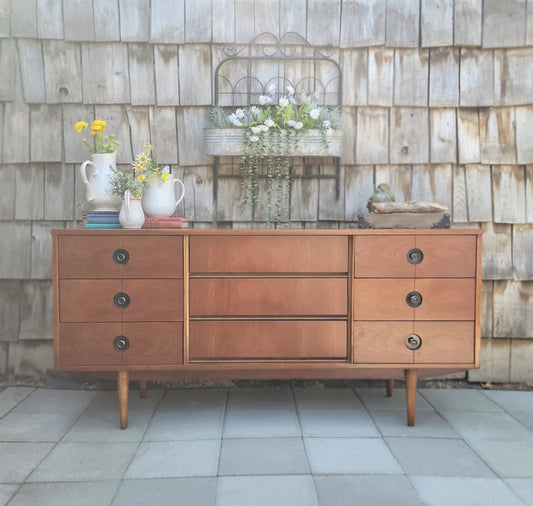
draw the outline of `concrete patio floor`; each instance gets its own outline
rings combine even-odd
[[[119,430],[117,392],[48,389],[10,386],[0,391],[0,505],[71,505],[300,506],[389,505],[496,506],[533,505],[533,391],[422,388],[418,390],[416,427],[406,427],[404,388],[396,387],[393,398],[385,398],[385,387],[326,388],[272,387],[163,390],[149,389],[147,399],[140,399],[135,391],[130,392],[129,429]]]

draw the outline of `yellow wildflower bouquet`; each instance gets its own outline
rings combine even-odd
[[[83,142],[88,148],[91,154],[113,153],[120,147],[120,143],[113,134],[103,135],[103,133],[107,128],[107,123],[102,120],[95,119],[92,123],[90,133],[93,138],[93,142],[90,142],[87,138],[83,138]],[[83,132],[89,127],[88,123],[84,121],[77,121],[73,128],[77,132]]]
[[[153,147],[149,142],[144,142],[142,151],[136,155],[135,160],[132,164],[133,169],[138,179],[147,183],[154,179],[162,181],[169,180],[170,174],[168,166],[163,168],[158,165],[153,154]]]

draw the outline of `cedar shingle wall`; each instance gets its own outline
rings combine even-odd
[[[0,179],[2,183],[0,215],[0,373],[40,375],[51,367],[51,307],[50,228],[77,226],[84,207],[84,193],[76,170],[88,153],[71,125],[81,119],[103,118],[122,143],[118,161],[127,165],[146,139],[153,143],[160,162],[171,164],[175,174],[184,179],[188,192],[179,210],[201,226],[250,227],[250,212],[239,209],[239,181],[221,179],[217,197],[213,192],[213,159],[202,152],[202,128],[213,97],[213,73],[225,43],[248,43],[258,34],[296,32],[316,46],[333,45],[333,57],[343,68],[343,105],[345,136],[339,200],[332,180],[294,180],[291,194],[293,227],[353,227],[376,183],[389,182],[398,200],[433,200],[449,206],[454,226],[484,228],[483,368],[470,374],[472,380],[533,381],[533,318],[533,139],[533,0],[105,0],[0,0]],[[316,160],[309,164],[295,163],[296,173],[332,171],[330,160]],[[238,171],[238,160],[223,159],[222,171]]]

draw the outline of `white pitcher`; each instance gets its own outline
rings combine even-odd
[[[92,160],[88,160],[82,163],[80,167],[80,174],[83,182],[86,188],[86,199],[92,206],[94,211],[116,211],[121,201],[120,197],[112,194],[110,187],[111,168],[116,168],[116,152],[112,153],[98,153],[92,154]],[[89,167],[89,176],[87,173],[87,167]]]
[[[140,229],[144,223],[145,217],[141,203],[141,199],[132,197],[130,192],[128,189],[124,195],[124,199],[119,214],[119,221],[122,227],[126,229]]]
[[[142,201],[142,206],[146,216],[169,217],[174,213],[177,207],[184,197],[185,193],[185,187],[182,181],[176,178],[163,181],[159,179],[155,180],[150,180],[148,185],[143,194]],[[176,199],[176,185],[180,186],[180,195]]]

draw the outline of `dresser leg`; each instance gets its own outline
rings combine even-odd
[[[417,382],[417,373],[416,369],[406,369],[405,372],[407,408],[407,425],[411,427],[415,425],[415,410],[416,404]]]
[[[120,422],[120,429],[126,429],[128,424],[128,402],[129,380],[129,375],[128,371],[118,371],[118,396],[119,400]]]
[[[392,397],[393,393],[394,385],[394,381],[393,379],[390,379],[386,380],[386,397]]]
[[[141,379],[139,382],[139,396],[142,398],[146,398],[147,394],[147,380],[145,380]]]

